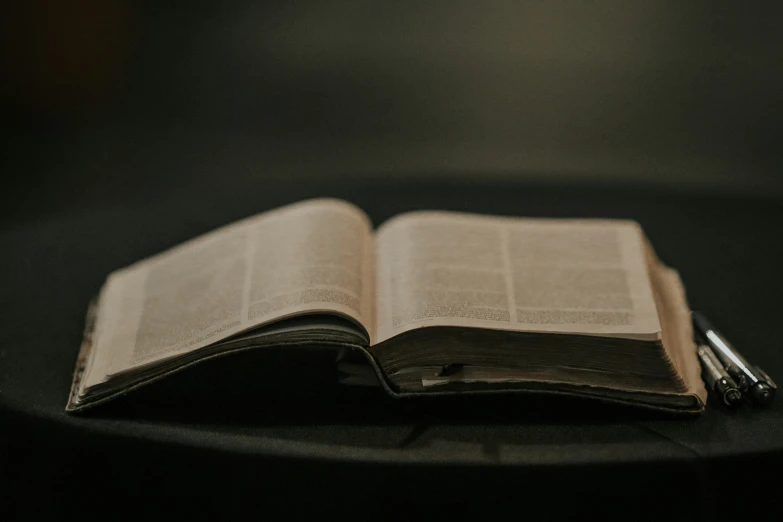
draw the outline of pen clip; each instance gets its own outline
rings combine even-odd
[[[760,367],[756,366],[754,368],[756,371],[773,390],[774,390],[778,389],[775,383]]]

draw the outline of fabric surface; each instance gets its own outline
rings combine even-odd
[[[157,497],[183,501],[202,515],[245,510],[248,501],[255,506],[283,505],[306,510],[315,501],[385,512],[414,501],[446,510],[464,511],[473,501],[512,505],[523,494],[551,504],[552,512],[577,516],[590,506],[600,509],[605,500],[595,494],[613,491],[617,505],[636,506],[644,500],[647,514],[667,513],[672,510],[655,502],[663,498],[690,499],[684,515],[711,515],[723,493],[759,489],[754,482],[740,479],[760,469],[777,470],[783,460],[783,397],[766,411],[747,407],[730,412],[711,402],[702,418],[685,420],[569,399],[480,400],[393,400],[379,391],[337,387],[330,353],[252,353],[248,359],[215,361],[85,416],[67,416],[64,411],[87,305],[109,272],[219,226],[309,196],[343,196],[366,210],[376,224],[401,211],[426,208],[527,216],[631,218],[640,221],[661,259],[680,271],[692,307],[702,310],[736,347],[778,381],[783,381],[783,351],[776,336],[781,310],[783,252],[778,238],[783,216],[779,200],[652,191],[470,182],[446,183],[377,181],[359,184],[261,187],[237,192],[228,187],[205,193],[156,194],[151,189],[145,198],[119,198],[87,208],[16,215],[0,228],[3,327],[0,331],[0,445],[0,487],[13,498],[25,491],[40,491],[38,503],[5,502],[11,514],[80,508],[76,500],[89,489],[110,509],[122,504],[125,513],[143,513],[145,503]],[[572,503],[558,502],[566,494]]]

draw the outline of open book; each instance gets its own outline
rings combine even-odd
[[[676,272],[660,264],[636,222],[615,220],[529,219],[424,211],[398,215],[375,230],[367,216],[351,204],[335,199],[317,199],[290,205],[226,226],[111,274],[90,311],[67,409],[73,412],[104,401],[194,363],[239,350],[303,344],[361,354],[387,392],[397,396],[478,392],[525,392],[567,394],[682,412],[700,412],[706,399],[683,289]]]

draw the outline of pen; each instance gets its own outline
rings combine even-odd
[[[695,330],[701,334],[709,346],[713,349],[715,354],[722,363],[729,375],[739,384],[739,380],[744,380],[751,398],[757,403],[763,405],[770,405],[774,398],[776,386],[772,379],[759,368],[752,365],[719,333],[715,329],[703,315],[698,312],[692,312],[692,319]]]
[[[720,362],[712,352],[709,347],[703,345],[698,347],[697,353],[702,365],[702,374],[708,389],[715,392],[726,406],[731,407],[735,407],[740,405],[742,400],[742,395],[735,383],[722,367]]]

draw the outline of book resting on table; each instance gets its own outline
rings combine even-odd
[[[315,199],[289,205],[228,225],[110,274],[88,312],[87,324],[66,409],[73,412],[94,406],[194,364],[209,364],[208,359],[242,350],[304,346],[340,353],[347,369],[356,367],[357,356],[387,392],[398,397],[470,393],[540,393],[569,395],[683,413],[701,413],[706,400],[685,295],[678,273],[660,263],[638,223],[624,220],[512,218],[439,211],[418,211],[397,215],[375,229],[363,210],[338,199]]]

